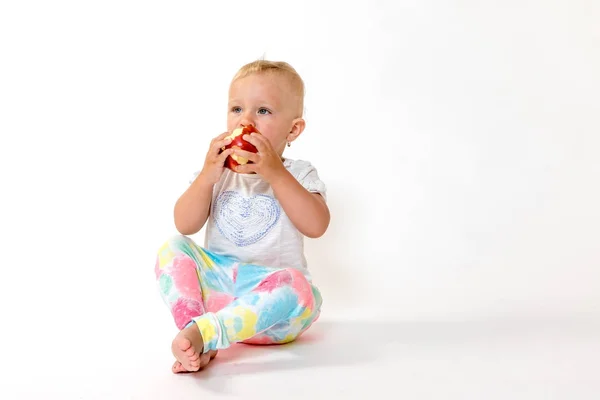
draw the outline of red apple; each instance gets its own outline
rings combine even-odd
[[[259,152],[258,151],[255,146],[242,138],[244,134],[256,133],[260,133],[254,126],[251,125],[245,126],[235,129],[227,138],[232,139],[229,145],[222,147],[222,151],[231,148],[236,148],[255,153]],[[243,157],[233,154],[226,158],[225,167],[234,170],[235,166],[247,164],[249,160]]]

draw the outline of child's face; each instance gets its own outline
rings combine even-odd
[[[264,135],[270,142],[274,150],[281,156],[285,148],[287,141],[292,141],[300,134],[304,127],[304,121],[298,117],[298,103],[291,85],[286,77],[278,74],[272,73],[268,74],[253,74],[235,81],[230,85],[227,120],[227,130],[231,132],[242,125],[254,125],[260,133]]]

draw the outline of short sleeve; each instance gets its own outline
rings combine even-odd
[[[325,183],[321,180],[315,167],[310,162],[302,160],[286,160],[286,166],[290,172],[298,181],[302,186],[310,192],[321,194],[326,201],[327,199],[326,195],[327,191]]]
[[[197,178],[201,171],[199,170],[197,171],[195,171],[192,175],[189,180],[189,184],[191,185],[195,180]]]

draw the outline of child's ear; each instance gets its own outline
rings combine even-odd
[[[287,141],[291,143],[292,142],[297,139],[298,136],[304,131],[306,124],[304,119],[300,118],[297,118],[293,120],[291,129],[287,137]]]

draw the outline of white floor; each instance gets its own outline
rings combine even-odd
[[[0,399],[205,399],[209,398],[284,399],[294,398],[331,399],[343,398],[424,399],[600,399],[600,324],[592,319],[557,318],[553,320],[537,318],[509,318],[455,322],[377,321],[338,321],[324,317],[298,342],[291,345],[267,348],[238,345],[220,353],[213,365],[203,372],[193,375],[172,375],[169,370],[172,361],[168,349],[173,330],[158,328],[160,321],[150,322],[145,331],[125,325],[126,329],[99,328],[91,337],[84,332],[92,326],[83,323],[83,330],[66,335],[59,333],[52,335],[53,326],[45,325],[49,335],[39,336],[37,342],[31,342],[36,335],[29,335],[26,343],[13,343],[2,352],[3,374],[0,392]],[[164,346],[155,345],[157,341],[165,342]]]

